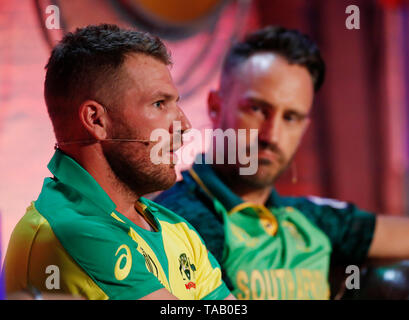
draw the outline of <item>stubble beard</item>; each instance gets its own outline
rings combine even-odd
[[[264,161],[260,159],[258,166],[258,172],[254,175],[239,175],[238,169],[236,173],[238,179],[240,180],[242,184],[245,184],[249,186],[254,189],[262,189],[267,188],[273,186],[278,179],[287,169],[291,161],[282,164],[275,170],[271,173],[265,172],[268,168],[265,169],[262,167],[272,165],[268,162],[264,163]]]
[[[136,197],[146,194],[170,188],[176,182],[176,174],[173,165],[160,164],[156,165],[150,160],[150,151],[154,143],[130,142],[121,142],[109,141],[102,144],[103,152],[106,160],[109,165],[113,175],[113,182],[126,191]],[[135,133],[124,124],[116,125],[116,129],[112,131],[111,137],[114,139],[145,139],[147,138],[136,137]]]
[[[278,179],[288,168],[293,160],[293,155],[288,161],[285,157],[280,151],[276,151],[278,152],[278,159],[275,164],[274,164],[267,160],[263,159],[257,159],[258,163],[258,168],[257,172],[253,175],[240,175],[240,166],[231,166],[230,176],[232,181],[237,184],[243,186],[247,189],[259,189],[257,190],[268,188],[273,186]],[[274,165],[276,168],[268,168]]]

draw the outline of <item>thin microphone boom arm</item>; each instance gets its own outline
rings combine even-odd
[[[60,142],[56,142],[55,145],[55,149],[63,145],[77,144],[88,143],[92,143],[108,141],[128,142],[135,142],[148,143],[152,142],[151,140],[131,139],[106,139],[102,140],[80,140],[74,141]]]

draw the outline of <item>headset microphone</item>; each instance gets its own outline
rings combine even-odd
[[[64,145],[76,144],[89,143],[102,142],[106,141],[129,142],[140,142],[146,144],[148,144],[154,141],[149,140],[133,139],[132,139],[106,139],[102,140],[82,140],[74,141],[60,142],[56,142],[54,148],[56,149],[61,146]]]

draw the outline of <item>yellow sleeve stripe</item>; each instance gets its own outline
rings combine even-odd
[[[5,276],[7,280],[7,292],[12,292],[25,289],[29,283],[43,292],[54,293],[63,293],[81,296],[91,299],[108,299],[108,297],[102,290],[72,258],[63,247],[60,242],[56,237],[48,221],[38,212],[33,203],[15,228],[11,237],[6,259],[5,268]],[[46,269],[50,266],[54,266],[58,267],[59,273],[59,281],[60,289],[54,288],[47,288],[47,278],[51,275],[46,273]]]

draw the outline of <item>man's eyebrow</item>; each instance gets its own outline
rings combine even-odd
[[[160,98],[166,100],[176,100],[177,103],[180,100],[180,96],[178,94],[178,96],[171,94],[170,94],[166,92],[158,91],[160,92],[156,92],[153,96],[153,99],[157,99]]]
[[[243,99],[246,102],[255,103],[264,106],[272,108],[274,108],[274,106],[268,102],[262,99],[261,99],[254,97],[247,97]]]
[[[268,102],[262,99],[255,97],[249,97],[251,96],[244,98],[244,101],[247,102],[253,103],[266,107],[274,109],[275,107],[275,106]],[[299,116],[304,118],[309,116],[309,113],[302,112],[296,109],[289,107],[287,111],[298,115]]]

